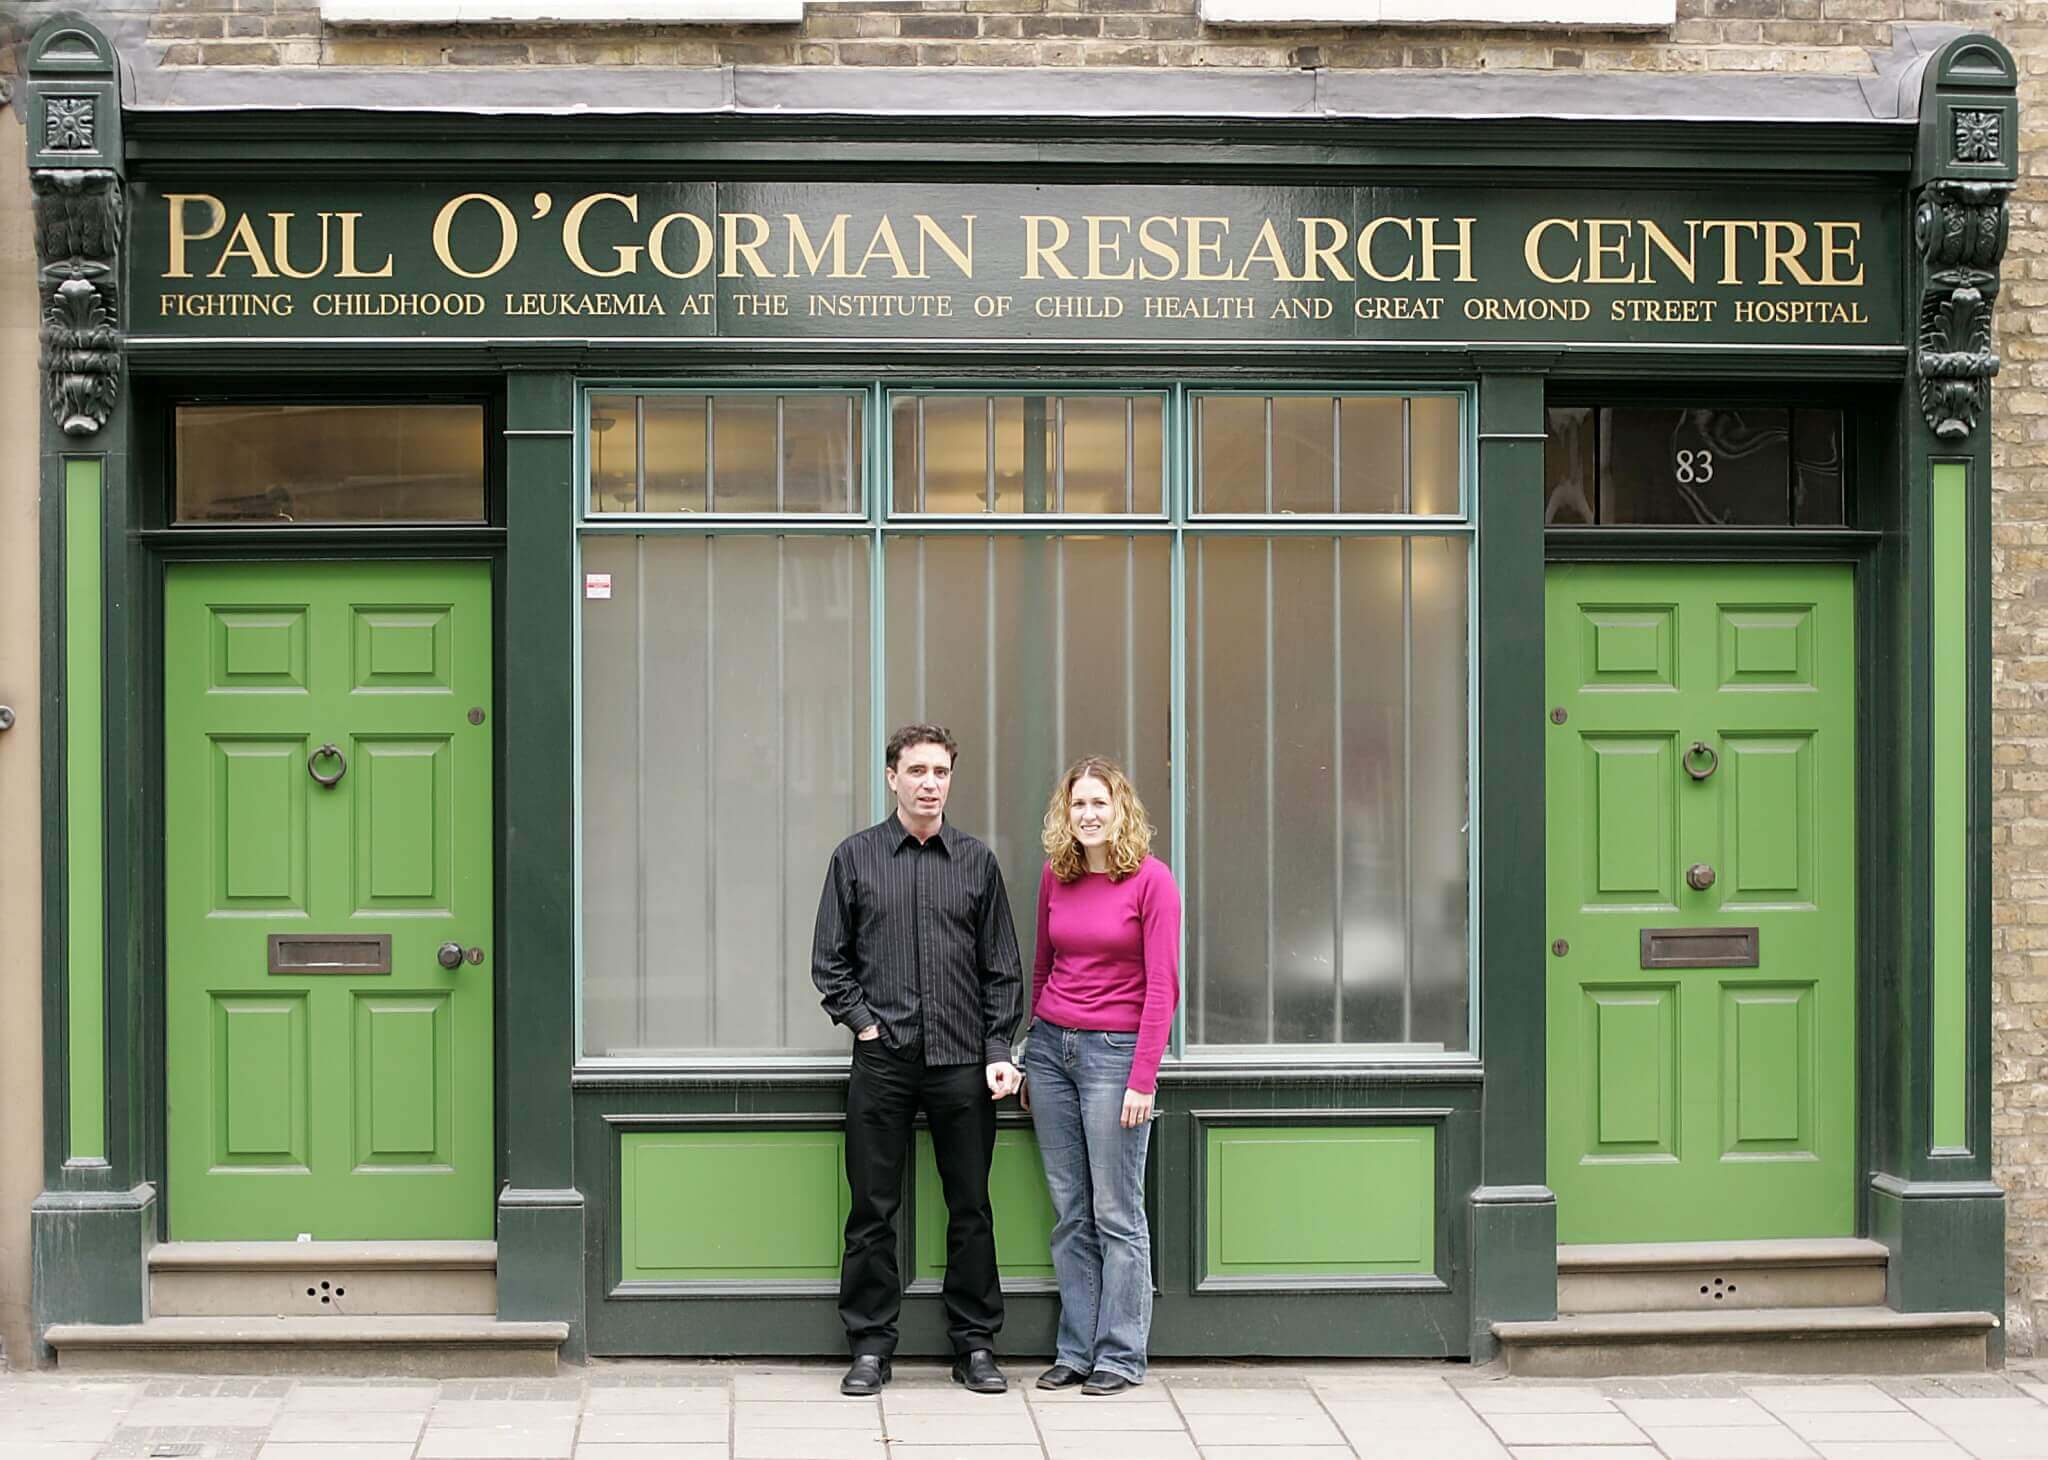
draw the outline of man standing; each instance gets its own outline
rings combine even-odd
[[[952,1378],[978,1393],[1002,1393],[1008,1388],[991,1349],[1003,1319],[988,1187],[996,1130],[995,1103],[1023,1082],[1009,1054],[1022,1010],[1022,972],[1006,892],[995,856],[982,842],[943,823],[957,743],[944,727],[915,723],[897,730],[886,746],[886,777],[897,807],[887,819],[842,841],[830,860],[814,935],[813,976],[827,1013],[856,1032],[846,1114],[846,1167],[851,1193],[839,1302],[854,1359],[840,1387],[849,1395],[874,1395],[889,1381],[902,1295],[895,1224],[915,1114],[921,1105],[927,1117],[949,1215],[944,1300],[955,1355]]]

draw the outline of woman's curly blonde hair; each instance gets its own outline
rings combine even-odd
[[[1069,812],[1073,788],[1082,778],[1095,778],[1108,788],[1112,805],[1108,850],[1108,875],[1118,882],[1138,872],[1148,855],[1153,828],[1131,782],[1116,763],[1104,757],[1087,756],[1071,765],[1055,786],[1043,823],[1042,842],[1055,876],[1063,883],[1072,883],[1087,871],[1085,850],[1073,835]]]

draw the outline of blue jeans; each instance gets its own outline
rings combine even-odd
[[[1056,1217],[1050,1247],[1062,1301],[1055,1362],[1084,1374],[1102,1368],[1136,1382],[1145,1377],[1153,1292],[1148,1224],[1144,1204],[1144,1173],[1151,1123],[1127,1130],[1119,1122],[1135,1050],[1136,1034],[1070,1030],[1041,1019],[1034,1022],[1025,1060],[1031,1111]]]

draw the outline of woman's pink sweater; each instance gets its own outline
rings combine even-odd
[[[1152,1094],[1179,996],[1178,964],[1182,906],[1172,872],[1156,858],[1148,857],[1136,873],[1119,882],[1102,873],[1085,873],[1073,883],[1060,883],[1048,863],[1041,874],[1031,1007],[1033,1015],[1071,1029],[1106,1032],[1134,1032],[1138,1035],[1128,1088]]]

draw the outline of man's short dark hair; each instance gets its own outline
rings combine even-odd
[[[958,744],[951,732],[943,726],[926,723],[915,723],[901,726],[889,738],[886,748],[886,767],[897,770],[902,752],[913,746],[926,743],[939,745],[947,751],[950,760],[958,760]]]

